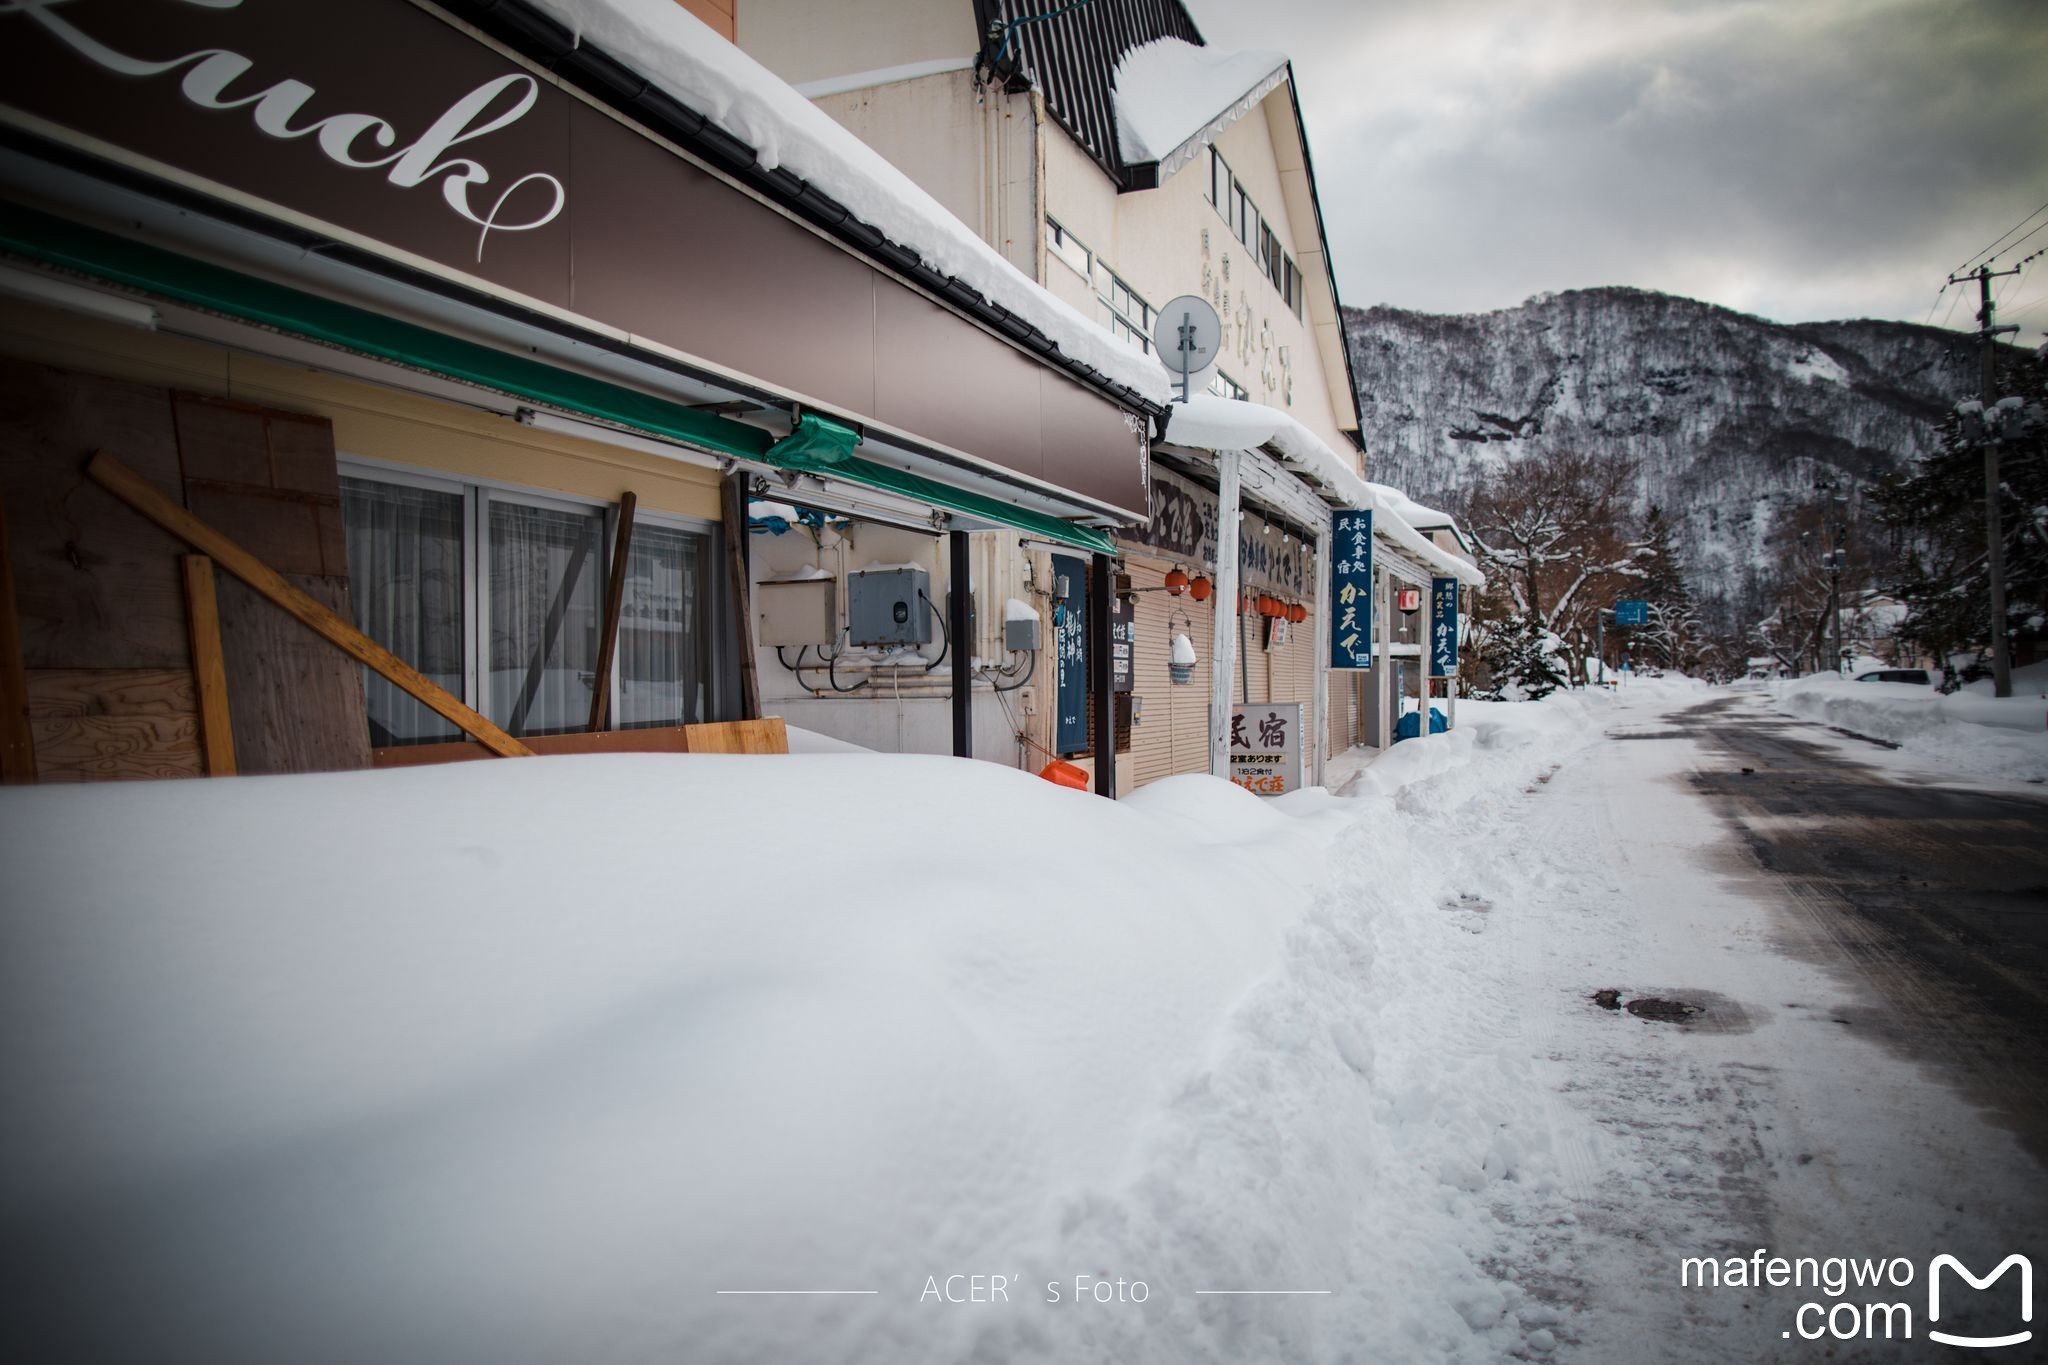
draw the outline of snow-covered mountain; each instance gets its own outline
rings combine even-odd
[[[1420,499],[1456,502],[1489,471],[1544,446],[1565,446],[1639,461],[1642,504],[1660,504],[1676,521],[1694,585],[1703,602],[1723,601],[1737,617],[1754,601],[1769,530],[1784,513],[1814,499],[1816,479],[1833,473],[1866,484],[1931,450],[1943,411],[1975,388],[1974,348],[1967,337],[1930,327],[1876,320],[1785,325],[1689,299],[1626,288],[1601,288],[1538,296],[1519,307],[1479,315],[1441,316],[1384,307],[1345,310],[1371,478],[1405,488]]]

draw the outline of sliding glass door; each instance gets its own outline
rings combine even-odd
[[[435,683],[459,696],[465,695],[468,613],[465,608],[465,495],[459,491],[343,477],[341,484],[346,544],[356,625]],[[448,722],[374,671],[365,669],[365,690],[372,745],[379,747],[456,739],[461,733]]]
[[[488,610],[488,715],[514,735],[552,734],[584,729],[588,724],[596,674],[606,572],[606,516],[603,509],[534,504],[495,494],[488,495],[486,589],[480,594]]]
[[[341,484],[356,621],[367,634],[516,736],[580,732],[589,724],[617,508],[349,464]],[[716,546],[710,526],[658,516],[636,518],[626,569],[609,707],[616,728],[695,723],[717,716],[713,640]],[[365,672],[373,743],[379,747],[457,739],[460,731],[373,672]]]

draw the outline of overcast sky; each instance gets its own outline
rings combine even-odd
[[[1945,276],[2048,198],[2048,0],[1223,0],[1187,0],[1209,42],[1232,48],[1283,48],[1293,57],[1340,288],[1346,301],[1458,313],[1511,306],[1540,291],[1618,283],[1684,294],[1786,321],[1868,316],[1924,321]],[[2001,292],[2030,341],[2048,324],[2048,256]],[[1959,291],[1951,290],[1931,319],[1939,325]],[[2048,244],[2044,228],[2012,258]],[[1967,326],[1971,302],[1948,318]]]

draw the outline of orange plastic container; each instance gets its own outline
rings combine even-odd
[[[1054,760],[1042,769],[1038,776],[1057,785],[1078,790],[1088,790],[1091,785],[1091,777],[1087,771],[1073,764],[1060,760]]]

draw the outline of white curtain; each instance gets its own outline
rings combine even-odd
[[[705,720],[708,710],[708,636],[702,618],[709,538],[702,534],[659,525],[636,523],[629,552],[618,642],[617,668],[621,689],[617,723],[623,728],[694,723]]]
[[[490,717],[516,736],[561,733],[583,729],[588,724],[601,623],[604,574],[603,512],[540,507],[492,498],[489,507],[488,565]]]
[[[462,695],[464,654],[463,527],[464,500],[459,494],[343,477],[341,487],[353,610],[358,628],[439,685],[458,696]],[[375,672],[365,668],[365,689],[372,744],[380,746],[459,739],[459,730]]]

